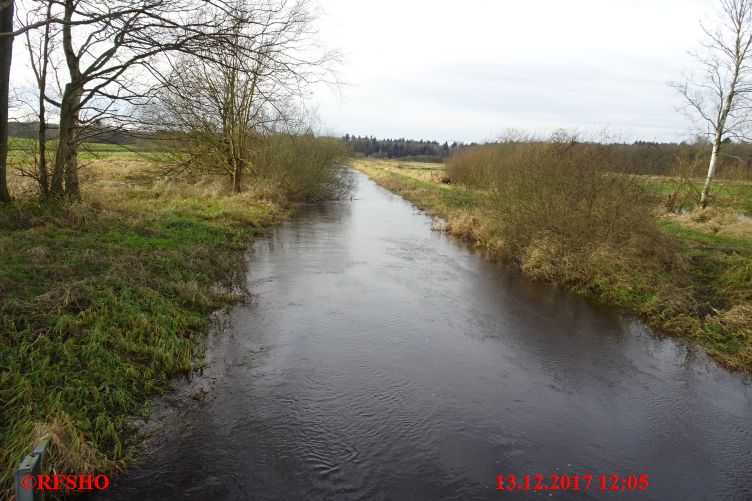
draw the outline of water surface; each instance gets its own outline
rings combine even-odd
[[[752,499],[752,392],[742,381],[674,340],[657,337],[636,321],[545,284],[532,283],[472,253],[460,242],[431,231],[431,219],[357,173],[357,189],[351,202],[310,207],[253,245],[247,283],[256,296],[252,302],[232,310],[226,329],[209,338],[209,368],[189,384],[175,410],[165,414],[143,457],[127,475],[116,481],[106,497],[120,499],[520,499],[528,497],[670,499]],[[496,476],[500,474],[649,474],[649,490],[640,493],[614,492],[496,492]]]

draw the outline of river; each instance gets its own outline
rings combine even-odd
[[[208,338],[206,369],[183,388],[167,411],[156,413],[158,424],[138,462],[101,497],[111,499],[432,499],[737,499],[752,499],[752,391],[748,385],[684,343],[655,335],[639,321],[546,284],[535,283],[488,261],[453,238],[431,231],[431,218],[357,172],[353,201],[309,207],[252,245],[247,281],[255,299],[230,311],[224,328]],[[496,491],[497,475],[553,474],[591,474],[648,475],[648,488],[642,492],[600,491],[594,482],[587,491]]]

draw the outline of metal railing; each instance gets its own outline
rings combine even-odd
[[[44,490],[34,488],[35,484],[24,483],[24,478],[30,475],[40,475],[44,470],[44,465],[46,450],[50,442],[49,437],[40,441],[33,451],[25,457],[16,470],[14,477],[14,483],[15,497],[16,501],[44,501]]]

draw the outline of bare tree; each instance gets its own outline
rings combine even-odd
[[[101,121],[122,114],[123,103],[134,103],[149,96],[149,88],[135,77],[139,70],[148,70],[158,64],[159,56],[169,52],[196,52],[202,50],[209,52],[227,42],[227,36],[242,19],[233,18],[227,4],[221,1],[171,0],[113,0],[106,2],[95,0],[62,0],[62,46],[67,70],[66,81],[59,105],[60,111],[59,138],[51,182],[52,194],[76,199],[79,195],[77,152],[85,109],[87,121]],[[98,20],[87,24],[86,20]]]
[[[59,23],[63,21],[49,15],[37,20],[33,23],[25,25],[14,31],[15,0],[0,0],[0,203],[7,203],[11,201],[7,185],[7,157],[9,144],[8,139],[10,74],[12,61],[12,48],[15,37],[41,27],[46,27],[53,23]]]
[[[51,57],[56,45],[54,29],[56,29],[54,23],[44,23],[38,30],[29,30],[25,32],[25,44],[28,52],[30,65],[33,71],[36,82],[36,102],[31,106],[34,110],[34,114],[38,125],[36,147],[34,154],[34,163],[32,169],[19,168],[21,174],[35,179],[38,184],[41,198],[46,200],[50,194],[50,184],[47,157],[47,108],[49,97],[47,93],[49,71],[51,63]],[[40,20],[50,19],[54,0],[44,0],[34,9],[28,11],[25,25],[31,25]]]
[[[9,91],[13,36],[0,36],[0,203],[9,203],[11,200],[7,184],[8,127],[9,113]],[[14,21],[14,0],[0,0],[0,33],[12,32]]]
[[[712,138],[712,151],[704,187],[701,194],[700,202],[703,208],[709,204],[711,187],[724,141],[731,139],[746,139],[750,124],[750,112],[752,108],[752,67],[749,60],[752,55],[752,0],[720,0],[719,22],[713,29],[702,26],[706,39],[702,42],[703,50],[693,55],[703,69],[701,77],[697,79],[688,76],[684,83],[671,85],[679,90],[687,104],[685,111],[708,127],[708,133]]]
[[[337,53],[316,48],[314,42],[316,34],[312,26],[315,16],[306,1],[263,0],[244,7],[250,22],[239,28],[233,41],[211,55],[199,53],[183,57],[164,81],[155,122],[159,128],[169,130],[181,140],[175,151],[180,163],[227,175],[233,191],[240,192],[243,176],[253,173],[253,148],[260,136],[285,127],[294,126],[301,116],[296,105],[304,99],[308,84],[331,77],[332,63],[337,61]]]
[[[154,97],[156,89],[165,84],[163,75],[176,67],[173,54],[193,55],[197,61],[218,63],[224,72],[222,79],[232,86],[234,95],[224,95],[225,105],[235,109],[229,113],[249,113],[256,120],[270,110],[281,113],[281,95],[302,91],[329,54],[322,59],[308,58],[311,13],[306,0],[128,0],[36,0],[37,4],[49,6],[42,19],[32,19],[14,31],[12,24],[0,29],[0,41],[11,43],[14,36],[43,28],[41,51],[36,56],[37,81],[40,90],[39,113],[43,116],[45,103],[54,106],[59,117],[58,143],[51,172],[40,170],[40,177],[47,177],[50,195],[61,198],[79,198],[78,163],[78,146],[85,136],[87,125],[107,126],[133,124],[133,106],[147,104]],[[55,96],[45,93],[48,78],[47,65],[51,60],[50,28],[60,35],[61,65],[50,65],[59,90]],[[227,130],[237,154],[248,135],[227,115],[225,123],[237,129]],[[236,157],[233,161],[237,187],[245,166]]]
[[[181,165],[201,165],[202,169],[229,175],[233,191],[240,192],[243,175],[248,167],[248,153],[254,129],[270,118],[267,111],[258,97],[261,69],[250,65],[229,49],[212,61],[199,58],[184,58],[174,68],[160,97],[159,117],[157,121],[161,128],[171,130],[174,138],[181,138],[176,142],[173,156]]]
[[[15,36],[44,28],[48,42],[50,25],[59,26],[64,65],[55,76],[61,87],[59,99],[52,99],[41,90],[40,98],[58,108],[59,122],[59,139],[49,183],[51,194],[57,197],[75,198],[79,196],[78,173],[78,147],[87,124],[103,124],[111,126],[115,120],[128,118],[128,105],[149,100],[150,90],[149,72],[153,73],[165,54],[173,52],[201,52],[212,53],[212,49],[227,43],[237,26],[250,21],[240,17],[245,11],[233,8],[229,0],[111,0],[107,2],[96,0],[39,0],[35,2],[49,6],[46,15],[31,21],[14,31],[12,22],[0,28],[0,42],[9,47]],[[50,60],[49,43],[40,55],[34,67],[41,68]],[[46,84],[47,75],[36,73],[38,84]],[[3,113],[7,117],[7,103],[0,103]],[[14,5],[8,3],[11,19]],[[10,64],[10,57],[3,59],[3,64]],[[3,96],[7,99],[7,89],[1,89]],[[3,147],[7,149],[7,140],[3,140]]]

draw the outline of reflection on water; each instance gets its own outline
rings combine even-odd
[[[752,499],[752,392],[744,383],[675,341],[654,336],[638,323],[545,284],[532,283],[482,259],[454,240],[430,231],[430,219],[357,173],[357,191],[353,202],[311,207],[254,245],[249,267],[249,287],[258,295],[252,303],[233,309],[227,330],[209,339],[209,368],[183,391],[204,394],[203,399],[183,401],[168,415],[138,464],[106,494],[114,499],[493,499],[549,496],[547,492],[500,493],[495,490],[497,474],[602,473],[649,474],[650,487],[643,493],[615,493],[617,497],[664,499]],[[592,489],[586,492],[557,492],[555,498],[603,498],[612,495]]]

